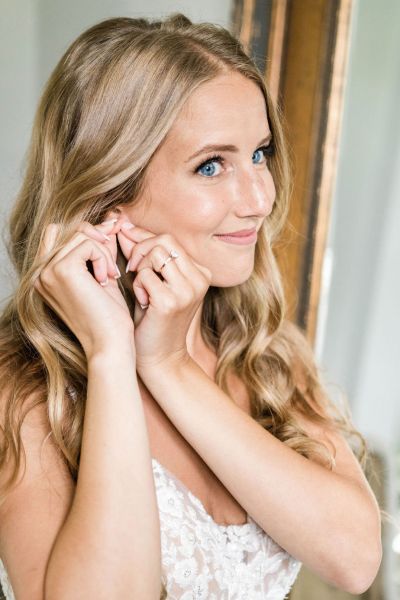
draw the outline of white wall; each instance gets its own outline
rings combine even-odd
[[[333,256],[332,277],[324,326],[324,337],[321,361],[327,372],[328,379],[339,384],[350,398],[354,423],[366,437],[371,447],[383,453],[387,462],[386,470],[389,487],[389,511],[395,511],[395,483],[394,460],[396,447],[400,451],[400,255],[400,123],[400,37],[397,30],[400,20],[400,3],[396,0],[362,0],[355,4],[348,78],[345,94],[345,105],[337,184],[333,207],[328,254]],[[392,530],[385,546],[386,574],[386,600],[394,600],[400,598],[400,586],[395,590],[394,579],[395,556],[391,548]]]
[[[381,10],[381,4],[371,0],[363,0],[356,4],[348,77],[346,85],[344,119],[339,154],[339,170],[331,223],[330,242],[334,255],[333,278],[329,298],[330,309],[326,324],[323,357],[333,377],[344,384],[355,407],[361,355],[369,341],[369,334],[366,325],[375,306],[375,294],[381,257],[387,242],[386,224],[389,217],[389,205],[394,204],[399,192],[395,187],[396,156],[399,150],[400,134],[398,112],[400,96],[400,55],[400,38],[396,31],[400,16],[400,4],[395,0],[385,0],[386,11]]]
[[[0,97],[1,101],[0,120],[0,222],[1,240],[5,235],[4,218],[12,199],[18,188],[21,180],[21,171],[23,156],[29,140],[33,114],[37,71],[36,17],[33,3],[28,0],[3,0],[1,7],[0,30]],[[3,242],[0,246],[0,302],[11,289],[11,271]]]
[[[118,16],[162,18],[173,12],[182,12],[195,21],[211,21],[229,27],[230,22],[231,0],[202,0],[198,2],[191,0],[147,0],[145,2],[138,0],[69,0],[37,0],[39,17],[38,24],[40,38],[39,49],[40,70],[38,83],[41,87],[57,60],[72,40],[88,27],[103,19]]]

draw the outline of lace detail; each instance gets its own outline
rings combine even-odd
[[[0,560],[0,581],[2,590],[5,597],[5,600],[15,600],[15,597],[10,583],[8,577],[7,573],[4,566],[3,562]]]
[[[152,462],[160,519],[162,556],[162,571],[163,581],[168,593],[168,600],[284,600],[299,573],[302,563],[290,555],[268,536],[248,514],[246,523],[237,525],[223,525],[215,522],[202,503],[186,486],[153,457]]]
[[[284,600],[299,573],[302,563],[293,558],[269,537],[248,514],[246,524],[232,525],[217,524],[207,512],[201,501],[178,479],[157,461],[152,459],[153,471],[160,517],[162,556],[162,577],[168,593],[167,600]],[[6,600],[16,600],[2,561],[0,559],[0,581]]]

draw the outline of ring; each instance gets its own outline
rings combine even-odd
[[[170,261],[173,259],[175,259],[180,256],[179,255],[175,250],[171,250],[168,257],[165,261],[161,266],[159,270],[161,271],[164,266]]]
[[[178,257],[179,257],[179,255],[175,250],[171,250],[168,257],[160,268],[160,272],[162,269],[170,260],[175,259]],[[144,310],[148,308],[150,304],[140,304],[141,309]]]

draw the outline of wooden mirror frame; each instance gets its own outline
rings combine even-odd
[[[344,87],[348,58],[351,13],[353,6],[352,0],[233,0],[233,31],[256,61],[265,78],[274,100],[282,108],[285,129],[292,155],[294,184],[287,226],[275,253],[284,278],[284,283],[290,318],[303,328],[311,344],[315,343],[324,254],[326,248],[337,167],[338,146],[342,119]],[[356,596],[340,590],[322,580],[304,566],[289,594],[290,600],[349,600],[356,597],[362,600],[373,600],[382,597],[382,568],[370,588],[363,594]],[[384,466],[381,458],[372,455],[380,474],[378,480],[373,479],[374,469],[370,471],[368,478],[381,506],[385,505],[382,482]]]
[[[301,326],[313,346],[315,342],[324,254],[326,247],[337,166],[337,153],[343,106],[343,93],[347,64],[352,0],[233,0],[233,31],[257,62],[274,99],[281,107],[293,165],[294,186],[287,226],[282,234],[282,243],[275,253],[284,278],[284,284],[288,307],[288,317]]]

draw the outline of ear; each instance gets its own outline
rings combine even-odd
[[[114,219],[120,219],[121,215],[122,217],[122,212],[120,208],[116,207],[113,207],[115,208],[108,210],[104,216],[103,221],[108,221]]]

